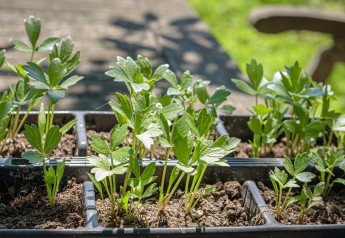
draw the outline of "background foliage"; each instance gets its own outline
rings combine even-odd
[[[272,79],[274,73],[280,70],[284,70],[284,66],[292,66],[297,59],[302,67],[306,69],[310,60],[323,48],[328,48],[332,43],[332,39],[330,35],[313,32],[295,32],[291,31],[278,34],[266,34],[258,32],[249,22],[248,17],[249,13],[253,8],[270,4],[299,5],[345,13],[345,0],[243,0],[239,1],[235,0],[188,0],[199,16],[203,20],[209,25],[212,33],[227,52],[237,63],[242,72],[245,72],[245,64],[253,58],[262,63],[264,67],[264,75],[268,80]],[[337,63],[328,81],[331,85],[338,99],[332,106],[340,110],[345,110],[345,64],[341,63]]]

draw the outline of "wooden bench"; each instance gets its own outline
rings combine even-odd
[[[309,74],[316,82],[325,82],[331,72],[335,62],[345,62],[345,14],[317,10],[304,7],[269,6],[262,7],[252,10],[250,14],[250,22],[258,31],[273,34],[291,30],[304,30],[330,34],[333,36],[333,44],[331,48],[321,51],[311,62],[308,69]]]

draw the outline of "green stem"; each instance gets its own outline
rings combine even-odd
[[[168,161],[171,150],[171,147],[169,147],[165,161],[164,167],[163,170],[162,179],[160,189],[160,194],[161,194],[165,195],[163,194],[164,192],[164,185],[165,177],[167,166]]]
[[[49,129],[52,127],[53,123],[54,114],[55,108],[55,103],[53,103],[52,106],[50,118]]]
[[[46,134],[47,134],[50,128],[49,129],[50,116],[51,104],[51,100],[49,99],[48,109],[47,113],[46,126]]]
[[[18,106],[15,117],[14,116],[14,121],[12,131],[11,138],[14,139],[14,137],[15,137],[18,126],[19,118],[20,114],[19,114],[21,107],[22,106]]]
[[[191,210],[193,203],[197,190],[199,187],[204,174],[207,168],[207,164],[205,164],[201,174],[200,175],[198,179],[198,181],[195,187],[191,198],[188,202],[188,207],[186,207],[186,214],[189,214]]]

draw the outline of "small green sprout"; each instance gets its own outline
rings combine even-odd
[[[99,192],[101,196],[103,204],[109,216],[113,217],[120,211],[120,206],[118,206],[118,210],[115,212],[115,206],[117,202],[116,189],[116,175],[122,174],[128,172],[128,159],[133,153],[133,149],[129,147],[123,147],[119,149],[116,149],[128,135],[127,125],[123,125],[121,126],[117,125],[111,130],[110,148],[104,138],[98,135],[92,135],[91,140],[92,140],[91,145],[94,150],[100,155],[98,156],[92,156],[86,157],[89,161],[94,167],[90,172],[95,174],[95,176],[89,173],[88,175],[95,185]],[[100,182],[102,182],[103,185],[111,202],[111,206],[110,213],[107,209],[105,205],[102,186]],[[110,156],[110,164],[106,156]],[[116,166],[115,162],[119,163]]]
[[[284,170],[282,172],[276,167],[274,171],[270,171],[270,178],[274,188],[276,195],[276,216],[278,220],[281,217],[291,203],[288,199],[291,192],[292,188],[299,187],[296,180],[304,183],[309,182],[316,176],[312,173],[308,172],[302,172],[307,168],[309,161],[307,154],[303,153],[304,154],[298,154],[295,159],[294,163],[293,165],[291,161],[286,155],[283,162],[285,169],[288,173],[287,175]],[[282,194],[284,189],[288,189],[284,202],[282,199]],[[289,174],[294,178],[288,180],[288,174]]]
[[[344,150],[340,148],[336,150],[330,150],[327,154],[323,151],[321,151],[321,155],[317,154],[318,153],[313,152],[309,155],[311,160],[314,164],[316,169],[320,172],[319,180],[324,183],[324,190],[321,197],[325,198],[330,192],[332,188],[335,183],[339,183],[345,185],[345,179],[341,178],[336,178],[331,181],[332,176],[334,176],[333,171],[336,165],[340,163],[341,163],[340,167],[345,173],[345,162],[343,162],[344,158]]]
[[[28,151],[23,154],[21,158],[27,159],[31,164],[43,162],[44,182],[45,180],[49,201],[50,206],[54,205],[59,185],[64,172],[65,164],[65,159],[61,162],[58,163],[56,171],[54,169],[51,165],[47,171],[46,166],[46,159],[57,146],[59,143],[63,134],[64,134],[72,128],[76,122],[76,120],[72,120],[61,128],[57,126],[49,126],[46,133],[46,124],[48,123],[47,119],[45,115],[44,106],[42,102],[40,109],[38,120],[38,126],[32,124],[31,126],[25,125],[24,135],[27,140],[37,151]]]
[[[324,182],[319,182],[315,187],[313,193],[311,190],[307,185],[306,183],[304,184],[300,195],[291,198],[288,204],[289,205],[296,202],[300,202],[300,214],[298,222],[299,224],[303,224],[308,212],[312,207],[316,205],[318,201],[322,200],[321,194],[323,193],[325,186]]]

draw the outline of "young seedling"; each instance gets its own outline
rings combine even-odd
[[[185,208],[186,214],[189,214],[192,209],[197,203],[201,196],[209,192],[215,191],[212,189],[205,190],[197,199],[196,194],[208,165],[215,165],[228,166],[226,162],[222,158],[232,152],[239,142],[239,140],[235,138],[231,138],[227,141],[228,135],[224,135],[214,142],[205,138],[207,131],[211,124],[211,115],[207,112],[206,107],[200,111],[197,121],[195,125],[193,118],[187,113],[177,121],[175,128],[172,135],[173,150],[175,155],[178,159],[178,162],[175,166],[169,178],[169,185],[164,195],[163,181],[160,188],[160,196],[158,206],[158,211],[160,212],[164,210],[167,204],[176,190],[185,174],[187,174],[187,178],[185,188]],[[192,158],[190,158],[192,152],[195,139],[195,135],[197,139]],[[193,177],[191,185],[190,182],[191,176]]]
[[[57,102],[65,97],[65,93],[62,89],[67,89],[71,86],[75,85],[79,81],[85,77],[75,75],[68,78],[63,81],[64,77],[68,76],[77,66],[79,63],[79,51],[70,59],[71,54],[73,50],[74,44],[70,37],[68,37],[61,43],[61,49],[60,54],[57,54],[57,47],[58,46],[54,45],[54,50],[51,56],[51,61],[48,67],[48,74],[44,73],[41,67],[37,64],[33,62],[28,62],[27,65],[21,66],[27,73],[30,78],[35,80],[29,83],[36,89],[43,93],[47,93],[49,97],[48,114],[47,113],[46,134],[52,125],[54,116],[55,106]],[[52,55],[56,56],[56,58],[52,59]]]
[[[257,64],[256,60],[252,59],[250,64],[246,64],[246,71],[249,79],[252,85],[252,87],[250,87],[247,83],[242,80],[236,79],[232,79],[232,82],[234,82],[237,88],[246,93],[251,95],[255,95],[255,105],[258,105],[258,96],[261,95],[268,93],[272,90],[271,89],[267,87],[267,85],[263,79],[263,75],[264,73],[262,64]]]
[[[322,200],[322,197],[320,196],[323,192],[325,187],[325,185],[322,181],[315,186],[313,193],[311,190],[307,185],[306,183],[304,184],[300,195],[294,197],[289,201],[289,205],[295,202],[300,202],[300,214],[298,222],[299,224],[303,224],[306,216],[307,216],[308,212],[312,207],[316,205],[318,201]]]
[[[127,146],[116,150],[116,149],[122,142],[126,137],[128,133],[127,126],[126,124],[121,126],[117,125],[111,130],[110,144],[110,148],[104,138],[98,135],[92,135],[91,140],[91,146],[100,156],[92,156],[86,157],[94,167],[91,171],[95,176],[89,173],[88,175],[95,185],[99,192],[105,209],[109,216],[113,217],[120,211],[120,203],[116,212],[115,210],[115,206],[117,202],[116,189],[116,175],[122,174],[128,171],[128,159],[133,153],[133,149]],[[102,183],[111,202],[111,207],[109,212],[105,205],[102,185]],[[106,156],[110,156],[110,166],[108,160]],[[119,163],[116,166],[115,162]]]
[[[21,64],[14,66],[8,62],[6,66],[12,71],[20,78],[14,86],[10,86],[11,90],[10,91],[9,96],[12,100],[12,105],[16,111],[16,114],[12,114],[11,123],[8,130],[9,137],[14,138],[18,133],[22,127],[29,113],[40,101],[43,94],[39,89],[33,88],[29,88],[29,79]],[[39,18],[35,18],[31,16],[24,21],[27,35],[31,44],[31,47],[19,40],[11,40],[11,42],[17,50],[31,53],[30,61],[40,64],[44,59],[40,58],[41,59],[34,60],[34,52],[45,52],[53,50],[53,46],[59,43],[61,39],[57,37],[51,37],[44,40],[38,45],[38,40],[40,33],[41,27],[41,23]],[[30,102],[25,114],[20,120],[20,115],[19,113],[23,105],[25,105]],[[0,57],[1,59],[1,52]]]
[[[134,174],[135,178],[131,178],[128,180],[128,184],[131,188],[131,191],[127,191],[123,198],[121,200],[125,209],[127,216],[127,223],[133,222],[135,215],[139,212],[141,208],[145,206],[148,202],[145,203],[139,207],[140,202],[144,199],[152,195],[157,190],[156,183],[149,185],[151,183],[158,177],[153,175],[155,172],[156,167],[155,166],[155,162],[150,163],[144,170],[142,174],[140,172],[140,168],[138,160],[132,156],[129,161],[130,167]],[[134,203],[134,199],[138,199],[135,205]],[[150,185],[146,189],[144,187]]]
[[[339,183],[345,185],[345,180],[342,178],[336,178],[331,181],[332,176],[334,176],[333,171],[336,165],[340,163],[341,163],[340,167],[345,173],[345,162],[343,162],[344,158],[344,150],[340,148],[336,150],[331,150],[327,153],[323,152],[322,150],[320,155],[314,152],[313,152],[309,155],[311,160],[315,165],[315,167],[320,173],[319,180],[324,183],[324,190],[321,197],[325,198],[330,192],[334,184],[335,183]]]
[[[316,176],[312,173],[308,172],[302,172],[307,168],[309,161],[306,153],[298,154],[295,159],[294,164],[292,164],[291,160],[285,155],[283,163],[284,167],[289,174],[294,178],[288,180],[288,174],[286,174],[284,170],[282,172],[276,167],[274,171],[270,171],[270,178],[274,188],[276,195],[276,215],[277,219],[281,219],[280,218],[291,203],[288,199],[291,192],[292,188],[300,186],[296,183],[296,179],[304,183],[309,182]],[[283,190],[289,188],[284,201],[282,200],[282,196]]]
[[[28,151],[23,154],[22,157],[27,160],[31,163],[38,163],[43,162],[44,181],[45,181],[50,206],[54,205],[59,185],[64,172],[65,164],[65,159],[61,162],[58,163],[56,171],[54,169],[51,165],[47,171],[46,166],[46,159],[57,146],[58,145],[63,134],[70,130],[76,122],[76,119],[68,123],[61,128],[57,126],[49,127],[48,131],[45,133],[46,124],[48,123],[47,119],[45,116],[44,106],[42,102],[40,109],[38,120],[38,126],[32,124],[31,126],[25,125],[24,135],[27,140],[37,151]]]

